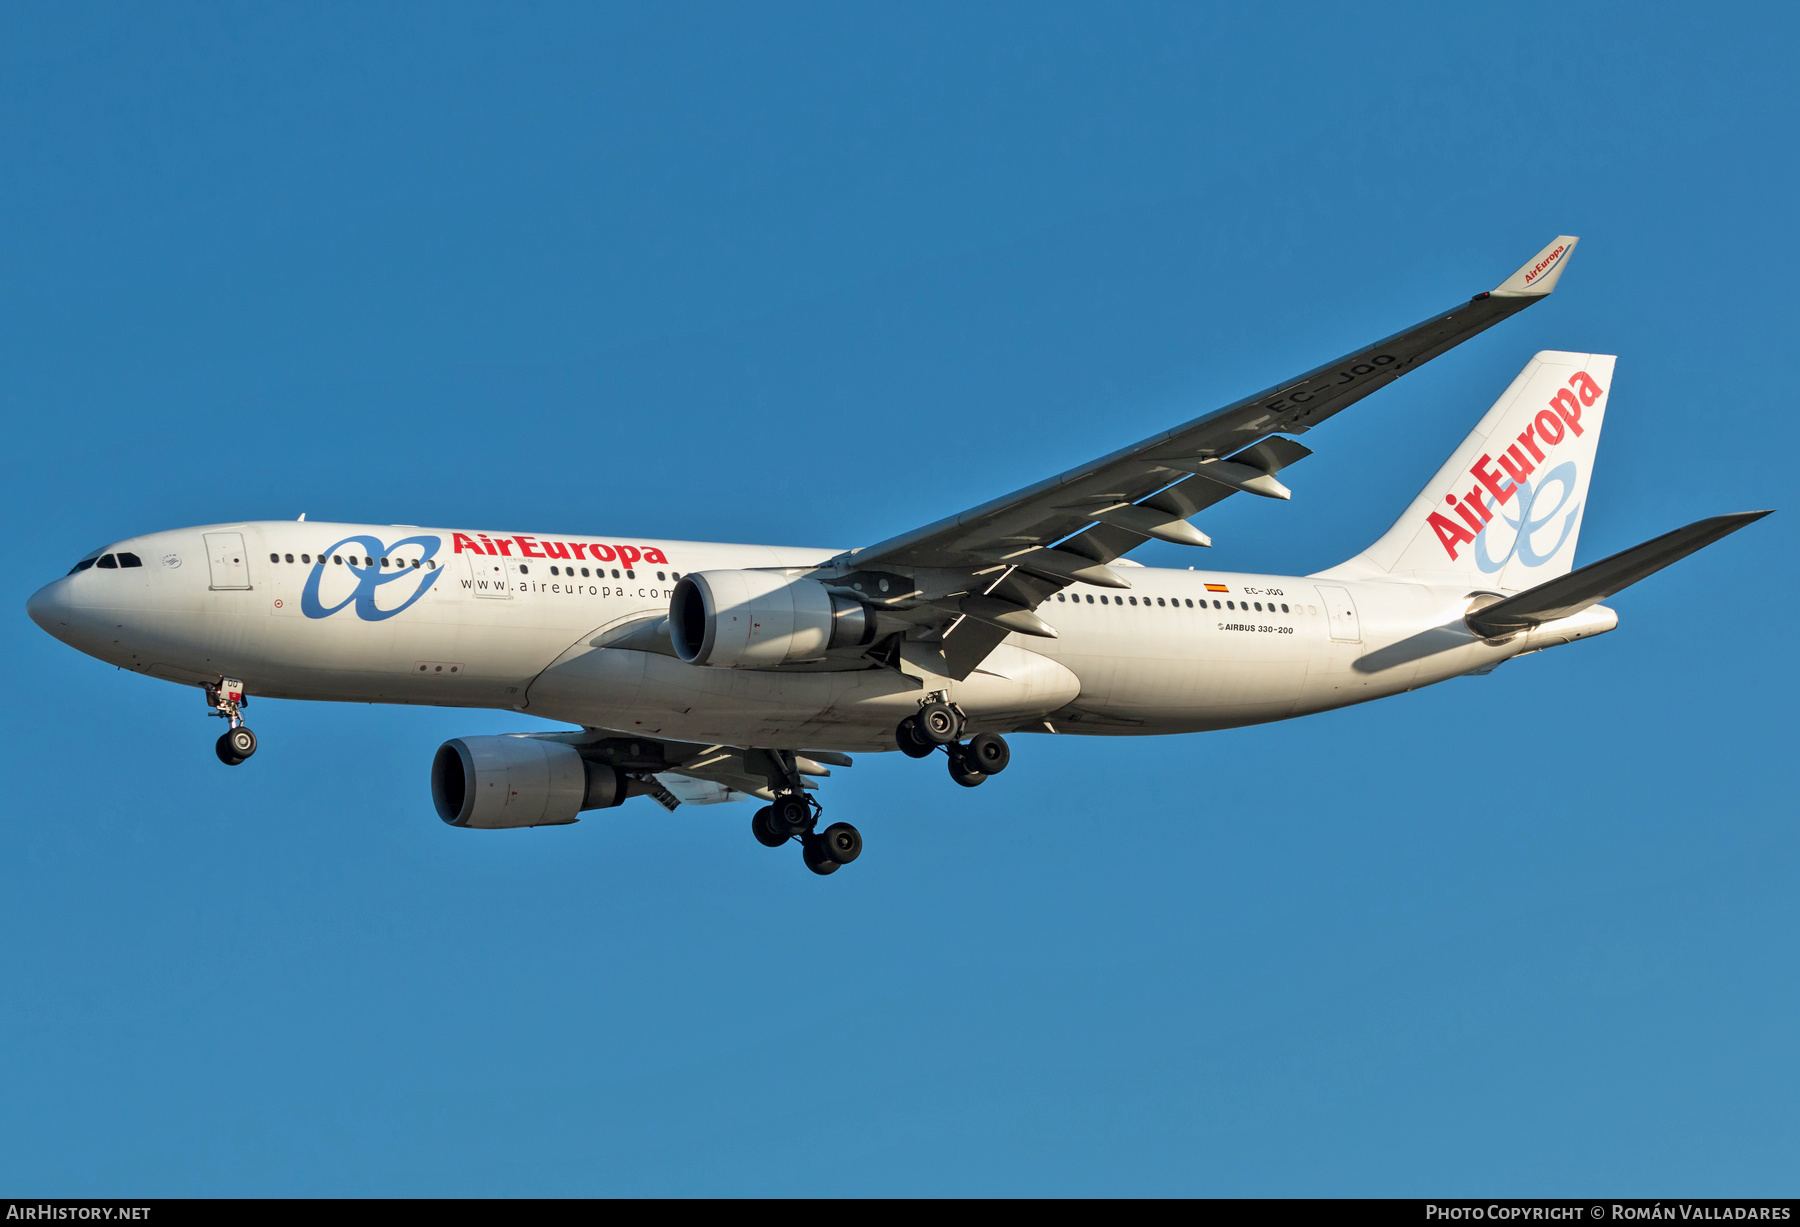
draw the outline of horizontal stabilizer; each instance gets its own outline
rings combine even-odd
[[[1494,639],[1575,614],[1770,513],[1766,510],[1709,517],[1469,613],[1465,620],[1474,632]]]

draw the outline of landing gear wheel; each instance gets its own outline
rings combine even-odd
[[[808,834],[802,841],[802,856],[806,867],[814,873],[823,876],[836,872],[841,866],[840,862],[833,858],[820,837]]]
[[[825,854],[841,866],[855,861],[862,851],[862,837],[856,827],[846,823],[834,823],[826,828],[819,836],[819,842]]]
[[[930,742],[934,746],[953,744],[961,731],[961,719],[946,703],[932,702],[924,705],[913,718],[920,739]]]
[[[767,847],[779,847],[788,842],[790,836],[776,830],[772,824],[773,806],[764,806],[753,815],[752,824],[752,832],[757,841]]]
[[[230,745],[230,732],[220,735],[215,744],[215,752],[221,762],[230,766],[240,765],[244,760],[232,752]]]
[[[949,772],[953,780],[960,785],[971,788],[978,786],[988,778],[987,774],[977,769],[961,747],[951,746],[949,753]]]
[[[964,749],[964,756],[967,763],[985,775],[995,775],[1004,770],[1010,761],[1010,750],[1004,739],[997,734],[985,733],[972,738]]]
[[[240,726],[227,730],[223,739],[232,754],[240,760],[248,759],[256,752],[258,742],[254,734],[248,727]]]
[[[909,717],[899,723],[895,734],[897,745],[901,752],[915,759],[929,756],[936,748],[936,744],[925,740],[919,729],[916,717]]]
[[[771,831],[783,834],[784,841],[791,836],[807,834],[813,828],[814,820],[811,808],[803,797],[789,795],[780,797],[767,809],[769,816],[767,824]]]

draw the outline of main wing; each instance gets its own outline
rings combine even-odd
[[[1290,494],[1274,474],[1311,452],[1285,435],[1302,434],[1350,405],[1551,293],[1578,239],[1561,235],[1497,287],[1355,352],[1150,438],[1000,498],[832,560],[838,575],[900,573],[915,580],[888,604],[896,612],[907,608],[927,615],[915,634],[939,634],[948,676],[964,677],[1009,633],[1055,634],[1030,611],[1058,589],[1078,581],[1126,589],[1128,580],[1106,565],[1152,537],[1195,546],[1211,543],[1187,518],[1239,491],[1284,499]]]

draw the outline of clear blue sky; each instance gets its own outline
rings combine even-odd
[[[0,1184],[9,1194],[400,1193],[1793,1194],[1800,1165],[1794,692],[1795,15],[1789,6],[307,5],[10,5],[0,9],[0,388],[9,445],[0,883]],[[1205,516],[1214,567],[1306,571],[1337,563],[1383,530],[1531,352],[1548,346],[1621,355],[1580,555],[1588,560],[1721,510],[1785,510],[1618,598],[1618,632],[1409,696],[1288,724],[1160,741],[1017,738],[1012,771],[973,792],[900,755],[865,758],[827,783],[829,812],[863,828],[864,859],[828,880],[751,841],[746,806],[663,812],[644,802],[536,833],[452,831],[431,812],[425,772],[442,738],[535,727],[519,715],[262,702],[251,711],[264,749],[240,771],[219,766],[199,694],[85,659],[28,623],[24,598],[94,545],[140,531],[238,518],[310,518],[853,546],[938,518],[1206,410],[1487,289],[1557,232],[1584,237],[1556,297],[1312,432],[1291,505],[1237,498]]]

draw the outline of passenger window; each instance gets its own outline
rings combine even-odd
[[[310,563],[310,555],[303,553],[300,557],[302,563]]]
[[[1166,604],[1165,599],[1158,597],[1157,600],[1157,604],[1160,608]]]
[[[375,564],[373,559],[365,556],[364,561],[364,565],[368,567],[373,567]]]
[[[528,566],[521,564],[519,570],[520,574],[528,574]]]
[[[1221,608],[1221,602],[1217,599],[1212,600],[1212,607],[1216,610]]]
[[[1060,603],[1066,600],[1065,594],[1058,592],[1056,598]]]
[[[587,567],[580,568],[580,573],[582,577],[588,577],[590,573]]]
[[[555,565],[550,566],[550,573],[555,576],[560,574],[558,567]]]
[[[1104,605],[1109,604],[1109,598],[1105,595],[1100,595],[1099,600],[1100,604]]]
[[[1281,610],[1284,614],[1289,612],[1289,608],[1288,604],[1284,603],[1281,606]]]
[[[671,577],[675,580],[680,580],[681,576],[681,572],[671,572]]]
[[[276,553],[270,553],[270,559],[271,563],[280,563],[280,556]]]
[[[631,579],[635,579],[635,571],[628,569],[625,573],[626,578]]]
[[[1131,605],[1136,606],[1138,603],[1137,597],[1133,596],[1128,598]]]
[[[117,556],[121,567],[140,567],[143,565],[140,557],[134,553],[126,552],[119,552]]]
[[[1261,612],[1263,607],[1261,602],[1256,602],[1255,607],[1256,611]]]
[[[106,554],[97,561],[96,566],[103,569],[117,569],[118,565],[114,554]]]
[[[660,582],[665,580],[665,573],[660,570],[657,574],[657,578]]]
[[[436,570],[436,565],[434,561],[426,563],[426,569],[431,570]],[[454,668],[452,671],[455,672]]]
[[[1095,602],[1095,597],[1091,594],[1086,595],[1086,601],[1091,604]]]
[[[619,570],[617,568],[613,568],[611,573],[613,578],[619,578],[620,574]]]
[[[290,553],[285,555],[285,561],[290,564],[294,562],[295,560],[293,555]]]
[[[333,560],[334,564],[341,565],[343,564],[342,556],[333,555]]]

